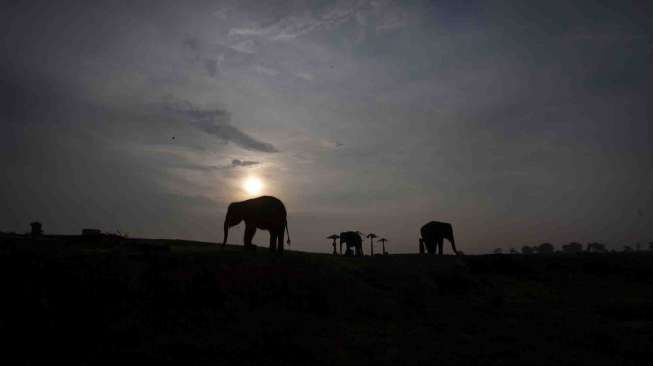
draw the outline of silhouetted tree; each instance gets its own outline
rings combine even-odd
[[[649,250],[652,251],[653,251],[653,242],[649,242]]]
[[[328,235],[327,239],[332,239],[333,253],[333,255],[337,255],[336,245],[337,246],[336,240],[340,237],[336,234],[333,234],[329,236]],[[342,254],[341,252],[340,254]]]
[[[583,249],[582,244],[575,242],[571,242],[573,243],[566,244],[562,246],[562,251],[565,253],[579,253],[583,251]]]
[[[370,233],[365,237],[370,238],[371,254],[369,255],[374,256],[373,245],[374,244],[373,242],[374,238],[377,238],[377,235],[373,233]]]
[[[623,252],[633,252],[633,248],[631,246],[625,245],[623,247]]]
[[[554,247],[552,244],[548,243],[541,243],[537,248],[537,252],[540,254],[550,254],[554,253]]]
[[[529,255],[534,253],[534,249],[532,247],[528,246],[523,246],[521,249],[522,254]]]
[[[382,254],[386,255],[387,253],[385,248],[385,244],[388,240],[386,238],[383,238],[379,239],[379,242],[383,243],[382,244]]]
[[[587,246],[586,250],[587,252],[596,253],[603,253],[607,252],[605,245],[597,242],[591,242],[593,243],[588,243]]]
[[[516,248],[510,248],[509,251],[510,254],[515,254],[519,253],[514,249]]]
[[[502,252],[502,248],[498,248],[494,249],[493,253],[496,254],[502,254],[503,250]]]
[[[33,237],[39,237],[43,234],[42,225],[40,222],[32,222],[31,224],[30,222],[31,230],[30,235]]]

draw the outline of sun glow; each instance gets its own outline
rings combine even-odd
[[[255,177],[247,177],[243,183],[243,188],[248,194],[253,195],[261,193],[263,187],[263,183],[262,182],[259,178]]]

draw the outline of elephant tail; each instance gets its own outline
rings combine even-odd
[[[285,229],[288,237],[287,242],[287,243],[290,247],[291,239],[290,241],[290,236],[288,228],[288,223],[286,219],[284,226],[285,226]]]
[[[456,248],[455,244],[455,240],[452,233],[450,242],[451,242],[453,252],[457,255],[463,255]]]

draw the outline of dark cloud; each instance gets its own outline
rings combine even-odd
[[[168,161],[165,165],[172,167],[205,172],[210,172],[223,170],[230,169],[234,169],[242,167],[247,167],[261,164],[261,162],[236,159],[232,160],[231,164],[223,165],[219,166],[209,165],[201,165],[189,163],[185,161],[172,159],[168,158]]]
[[[208,72],[211,77],[215,77],[217,75],[218,71],[218,61],[216,60],[210,59],[204,61],[206,71]]]
[[[256,165],[260,164],[260,162],[254,161],[241,160],[237,159],[233,159],[232,162],[231,167],[244,167]]]
[[[221,109],[201,109],[195,108],[189,101],[178,101],[166,104],[166,108],[175,113],[189,118],[192,125],[206,133],[214,136],[228,142],[232,142],[237,145],[248,150],[261,152],[272,153],[280,151],[271,144],[260,141],[253,137],[247,134],[230,124],[231,116],[229,112]]]
[[[194,37],[186,37],[182,42],[183,47],[187,49],[193,54],[197,56],[199,56],[200,48],[200,42],[198,38]]]
[[[231,45],[218,42],[211,42],[195,37],[186,37],[181,43],[183,51],[187,58],[192,64],[199,65],[212,77],[217,77],[226,69],[230,70],[245,69],[252,66],[255,62],[255,44],[252,40],[245,41]]]

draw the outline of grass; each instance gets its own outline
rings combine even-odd
[[[182,241],[133,240],[118,242],[87,242],[71,238],[54,240],[0,239],[0,284],[3,292],[0,304],[0,328],[6,337],[4,357],[16,357],[19,365],[64,360],[74,364],[113,364],[122,361],[164,364],[313,365],[352,364],[458,364],[535,365],[591,363],[595,365],[636,364],[651,356],[653,341],[653,255],[646,253],[600,255],[546,256],[495,255],[456,257],[432,257],[409,255],[352,258],[288,251],[282,256],[272,255],[264,248],[254,251]]]

